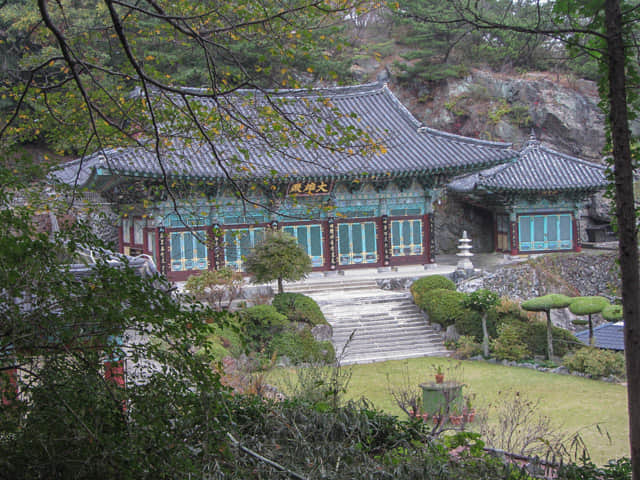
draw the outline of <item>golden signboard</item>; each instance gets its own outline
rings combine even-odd
[[[325,195],[329,194],[331,189],[331,185],[323,181],[314,182],[313,180],[308,182],[297,182],[290,184],[288,190],[288,194],[303,195],[309,196],[320,195]]]

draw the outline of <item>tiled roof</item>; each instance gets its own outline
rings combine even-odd
[[[172,147],[161,151],[162,165],[169,176],[215,179],[226,176],[225,169],[234,176],[239,172],[246,176],[261,178],[266,176],[327,177],[372,175],[394,175],[406,173],[457,173],[491,166],[513,159],[516,153],[505,143],[484,141],[445,133],[422,126],[397,99],[385,84],[369,84],[356,87],[342,87],[330,89],[282,91],[275,93],[270,103],[259,92],[243,92],[232,98],[199,99],[207,108],[227,108],[236,122],[247,118],[245,129],[255,125],[255,105],[269,105],[284,112],[288,118],[303,121],[305,134],[313,133],[322,137],[335,147],[337,138],[327,134],[327,129],[334,121],[365,133],[377,144],[384,146],[384,152],[362,152],[356,140],[340,151],[310,145],[305,135],[292,144],[279,146],[257,135],[248,140],[244,137],[232,141],[227,137],[211,137],[217,156],[217,161],[210,144],[175,140]],[[96,169],[122,175],[159,176],[163,173],[154,150],[154,145],[150,143],[147,147],[128,147],[105,151],[84,159],[78,183],[85,184]],[[76,178],[80,165],[80,160],[68,164],[56,174],[59,179],[68,183]],[[271,140],[278,136],[269,131],[270,123],[260,120],[265,128]],[[243,169],[238,171],[238,160]]]
[[[450,183],[449,188],[455,191],[468,192],[478,188],[489,191],[517,191],[530,192],[566,190],[597,190],[605,188],[608,183],[606,177],[606,167],[563,154],[541,145],[536,139],[532,138],[520,152],[516,161],[511,162],[457,179]]]
[[[594,328],[593,330],[594,334],[595,346],[599,348],[624,351],[624,326],[623,322],[618,322],[616,323],[607,323]],[[589,329],[576,333],[576,337],[582,342],[587,345],[589,344]]]

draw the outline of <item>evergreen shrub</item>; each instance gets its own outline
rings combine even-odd
[[[444,327],[454,324],[459,319],[471,315],[471,311],[463,307],[462,303],[466,296],[464,293],[453,290],[439,288],[429,291],[423,295],[422,301],[418,306],[424,310],[428,315],[431,322],[440,324]]]
[[[523,332],[519,325],[512,323],[505,323],[500,326],[498,330],[498,337],[491,342],[491,350],[496,358],[500,360],[519,361],[524,359],[530,357],[530,352],[522,337]]]
[[[536,321],[525,324],[522,338],[532,355],[546,355],[547,343],[547,327],[544,322]],[[580,345],[580,341],[569,331],[560,327],[552,326],[552,334],[554,351],[554,355],[561,357],[574,350]]]
[[[596,377],[601,377],[614,376],[623,378],[625,375],[625,361],[623,353],[606,350],[593,347],[584,347],[576,351],[567,355],[563,359],[563,365],[571,371],[581,372]]]
[[[421,304],[426,293],[436,289],[456,290],[455,282],[441,275],[432,275],[430,276],[423,277],[413,282],[410,288],[414,301],[417,305]]]
[[[312,326],[328,324],[320,308],[312,298],[299,293],[286,293],[280,293],[275,295],[272,304],[275,309],[280,313],[284,315],[292,322],[303,322]]]
[[[250,349],[258,350],[262,350],[272,337],[287,327],[289,322],[286,316],[280,313],[272,305],[257,305],[245,309],[239,312],[240,322],[245,332],[247,337],[251,342]]]

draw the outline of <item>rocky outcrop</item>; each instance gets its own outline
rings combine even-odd
[[[464,79],[450,79],[441,85],[434,87],[423,86],[418,90],[404,89],[399,84],[391,86],[416,117],[429,126],[458,134],[479,138],[512,142],[516,148],[525,142],[533,129],[540,140],[560,151],[586,159],[600,160],[605,140],[604,125],[604,116],[598,105],[599,99],[595,82],[574,80],[548,73],[531,73],[510,76],[482,70],[475,70]]]

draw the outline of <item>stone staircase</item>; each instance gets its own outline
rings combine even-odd
[[[303,293],[313,298],[319,305],[333,329],[333,342],[336,352],[343,365],[428,356],[447,356],[448,352],[442,342],[441,335],[432,329],[425,316],[414,304],[408,292],[380,290],[377,286],[375,280],[341,281],[335,278],[331,283],[327,282],[320,285],[290,285],[285,290]]]

